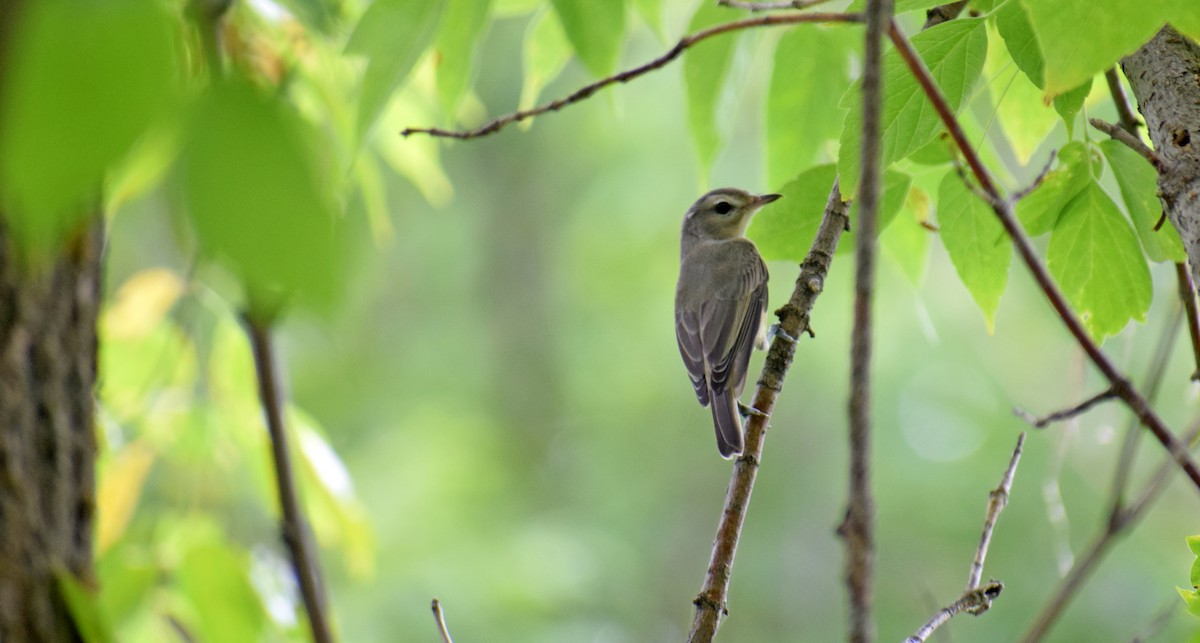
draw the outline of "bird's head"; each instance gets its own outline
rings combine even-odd
[[[755,195],[736,188],[722,188],[708,192],[697,200],[689,209],[685,217],[683,225],[684,233],[694,235],[702,239],[722,240],[743,236],[752,216],[759,208],[780,198],[779,194]]]

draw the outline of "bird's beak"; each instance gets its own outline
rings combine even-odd
[[[756,197],[756,205],[761,206],[768,204],[775,201],[779,199],[783,195],[777,194],[764,194]]]

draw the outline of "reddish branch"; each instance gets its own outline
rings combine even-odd
[[[1096,367],[1108,381],[1114,393],[1130,408],[1143,424],[1167,450],[1196,487],[1200,491],[1200,470],[1184,446],[1150,407],[1146,400],[1117,369],[1085,330],[1056,284],[1038,258],[1032,244],[1015,217],[1012,203],[1002,196],[993,179],[968,141],[955,115],[921,59],[908,40],[893,21],[888,32],[899,55],[914,75],[964,157],[976,180],[988,197],[989,204],[1015,245],[1019,255],[1065,326]]]
[[[689,48],[709,38],[724,34],[752,28],[809,23],[823,23],[830,22],[853,23],[862,21],[862,15],[853,13],[807,13],[803,14],[782,14],[761,16],[722,24],[685,36],[666,53],[644,64],[601,79],[585,86],[567,96],[530,109],[517,111],[497,118],[475,129],[458,131],[435,128],[407,128],[400,133],[405,137],[420,133],[436,137],[460,139],[470,139],[490,135],[511,124],[554,111],[586,99],[600,90],[617,83],[624,83],[665,66],[680,56]]]

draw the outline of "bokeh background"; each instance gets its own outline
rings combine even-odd
[[[277,332],[308,507],[313,516],[338,629],[345,641],[435,641],[429,599],[439,597],[458,642],[680,641],[689,627],[732,465],[715,454],[709,412],[696,404],[673,338],[672,307],[681,214],[702,191],[725,184],[766,192],[761,99],[774,34],[763,33],[739,52],[721,114],[728,142],[709,177],[700,174],[688,136],[678,64],[565,110],[477,141],[443,144],[444,175],[423,186],[386,174],[386,235],[352,197],[343,224],[354,244],[344,298],[330,312],[290,314]],[[273,491],[249,354],[233,305],[180,241],[170,183],[122,205],[111,219],[102,357],[101,573],[124,640],[165,640],[164,612],[194,626],[206,640],[282,640],[301,621],[278,542]],[[962,591],[990,490],[996,485],[1024,425],[1010,410],[1057,411],[1103,388],[1024,270],[1014,264],[992,335],[935,238],[924,278],[915,283],[887,256],[880,263],[876,301],[873,477],[877,511],[876,607],[880,640],[900,640]],[[846,497],[846,425],[852,262],[840,256],[812,315],[815,338],[802,340],[770,426],[765,454],[737,557],[722,641],[830,641],[844,637],[843,549],[835,533]],[[1010,503],[995,532],[984,575],[1004,581],[1005,592],[985,617],[955,619],[941,640],[1012,641],[1026,629],[1074,558],[1104,521],[1112,473],[1130,414],[1113,402],[1072,421],[1029,433]],[[1132,535],[1120,539],[1052,632],[1050,641],[1131,640],[1167,623],[1153,640],[1182,640],[1198,630],[1174,588],[1187,585],[1192,559],[1183,538],[1200,531],[1197,492],[1177,479]],[[519,53],[530,15],[498,17],[481,43],[474,102],[481,115],[503,113],[517,104],[522,86]],[[1171,265],[1154,269],[1155,299],[1147,320],[1106,341],[1104,350],[1139,383],[1178,309]],[[1198,408],[1186,335],[1178,338],[1156,406],[1177,432],[1193,422]],[[633,28],[621,64],[637,64],[666,49],[657,36],[641,24]],[[1135,494],[1163,458],[1160,446],[1144,439],[1132,479]],[[786,301],[799,268],[772,262],[771,305]],[[574,62],[545,94],[559,96],[589,79]],[[692,3],[666,3],[667,33],[682,34]],[[208,600],[186,600],[163,588],[163,570]],[[1036,174],[1045,154],[1023,167],[1005,157],[1015,178]]]

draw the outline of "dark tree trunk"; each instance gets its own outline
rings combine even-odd
[[[1194,283],[1200,285],[1200,164],[1200,46],[1168,26],[1159,31],[1151,41],[1121,61],[1121,65],[1130,83],[1140,111],[1144,116],[1153,146],[1162,163],[1159,169],[1159,192],[1167,216],[1180,233],[1185,245]]]
[[[58,590],[56,573],[69,573],[85,584],[92,584],[92,534],[95,509],[93,398],[97,360],[96,323],[100,300],[102,225],[98,216],[64,245],[56,259],[30,267],[17,256],[3,217],[20,214],[0,211],[0,335],[0,642],[11,643],[80,641],[80,637]],[[8,41],[22,1],[0,0],[0,92],[4,88],[4,42]]]

